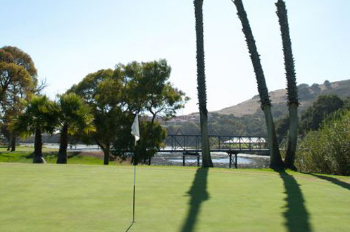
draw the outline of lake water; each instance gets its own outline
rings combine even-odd
[[[238,167],[242,167],[261,168],[268,167],[269,157],[249,154],[238,154]],[[181,166],[183,162],[182,156],[182,152],[176,153],[168,153],[160,152],[155,155],[152,159],[152,165],[177,165]],[[227,153],[223,152],[211,152],[212,160],[215,166],[220,167],[229,167],[229,159]],[[85,152],[94,151],[102,151],[97,145],[93,145],[77,144],[78,145],[68,146],[68,151],[87,151]],[[197,166],[197,159],[192,157],[186,157],[185,162],[186,166]],[[59,149],[59,143],[45,143],[44,146],[48,148]],[[33,147],[35,145],[30,143],[20,144],[24,146],[29,146]],[[200,163],[201,165],[201,158]]]
[[[229,164],[229,158],[212,158],[212,162],[214,163]],[[238,163],[241,164],[249,164],[253,163],[253,160],[248,158],[240,157],[238,157]],[[197,159],[186,158],[185,161],[185,163],[197,163]],[[182,163],[183,161],[182,157],[181,159],[167,159],[171,162],[175,162]],[[201,160],[200,158],[200,162],[201,164]]]

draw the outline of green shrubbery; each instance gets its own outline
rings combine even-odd
[[[301,172],[313,172],[343,175],[350,175],[350,111],[343,111],[338,113],[331,119],[326,121],[318,131],[311,131],[308,133],[300,144],[296,159],[296,165]]]

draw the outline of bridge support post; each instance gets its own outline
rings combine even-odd
[[[235,155],[235,164],[234,162],[235,165],[236,170],[238,168],[237,165],[237,153],[233,154]]]
[[[229,157],[229,168],[232,168],[232,163],[236,169],[238,168],[237,161],[237,159],[238,153],[231,153],[227,152]],[[234,158],[231,156],[234,155]]]
[[[232,164],[232,154],[228,154],[229,156],[229,168],[231,168]]]

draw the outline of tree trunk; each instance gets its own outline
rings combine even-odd
[[[16,136],[13,131],[12,133],[10,132],[8,141],[7,150],[8,151],[15,151],[16,147]]]
[[[279,0],[276,4],[277,10],[277,14],[279,21],[283,45],[284,61],[286,73],[287,85],[287,89],[289,112],[289,117],[290,119],[288,144],[287,151],[285,159],[285,166],[293,170],[296,170],[294,163],[297,144],[298,119],[297,110],[299,103],[298,94],[298,90],[296,82],[296,78],[294,60],[292,52],[292,46],[290,37],[288,20],[286,7],[283,0]]]
[[[34,152],[33,163],[43,163],[42,156],[42,142],[41,129],[37,127],[35,131],[35,135]]]
[[[107,141],[105,148],[103,149],[104,155],[104,165],[109,165],[110,148],[110,143],[108,142]]]
[[[195,13],[196,27],[196,36],[197,56],[196,58],[197,62],[197,86],[199,106],[200,116],[201,133],[202,151],[202,167],[213,167],[213,164],[211,158],[209,145],[208,130],[208,113],[206,105],[207,105],[206,87],[205,74],[205,65],[204,44],[203,21],[203,11],[202,13],[203,0],[194,0]]]
[[[259,55],[251,28],[248,19],[246,12],[243,5],[242,0],[235,0],[233,1],[236,6],[239,18],[242,24],[242,30],[245,36],[248,48],[256,77],[258,90],[262,109],[265,115],[265,119],[266,123],[269,142],[270,156],[270,167],[274,169],[283,169],[284,165],[279,151],[278,143],[271,111],[271,103],[266,83],[265,78],[260,59],[260,55]]]
[[[289,132],[288,145],[286,154],[285,159],[285,167],[293,170],[297,170],[294,164],[296,151],[297,143],[298,123],[298,118],[297,113],[298,105],[294,103],[289,105],[289,111],[290,119]]]
[[[66,164],[67,162],[67,155],[68,137],[68,127],[67,123],[65,123],[62,128],[60,138],[60,146],[57,160],[57,164]]]
[[[9,151],[11,150],[11,134],[9,140],[8,138],[7,151]]]
[[[267,127],[269,149],[270,159],[270,168],[277,169],[282,169],[284,165],[280,154],[279,147],[275,130],[273,121],[273,117],[271,111],[271,107],[266,105],[263,109],[265,115],[265,119]]]
[[[12,131],[11,136],[11,152],[14,152],[16,149],[16,141],[17,137],[14,131],[13,133]]]

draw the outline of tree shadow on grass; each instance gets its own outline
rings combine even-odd
[[[182,227],[182,228],[181,232],[190,232],[194,230],[194,226],[195,226],[200,209],[202,203],[207,200],[209,199],[209,195],[207,191],[207,184],[208,168],[199,168],[196,173],[191,189],[187,193],[191,198],[189,204],[190,204],[190,208],[188,211],[186,220]]]
[[[284,171],[279,171],[279,174],[284,183],[285,191],[287,197],[285,198],[287,211],[282,214],[286,220],[285,226],[286,226],[289,232],[310,232],[312,231],[309,220],[309,214],[305,206],[305,201],[301,191],[300,186],[292,175],[290,175]]]
[[[344,188],[348,190],[350,190],[350,184],[346,182],[344,182],[335,178],[321,175],[315,174],[308,174],[318,178],[329,181],[330,182]]]

